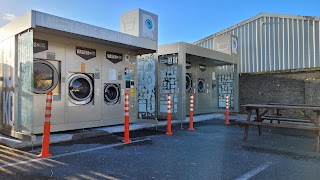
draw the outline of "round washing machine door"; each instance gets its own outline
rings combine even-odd
[[[33,92],[37,94],[45,94],[53,90],[58,84],[59,74],[58,76],[58,71],[53,64],[45,60],[34,60],[33,63],[33,71],[34,79]]]
[[[119,85],[115,84],[106,84],[104,90],[104,99],[107,104],[115,104],[119,101],[120,97],[120,90]]]
[[[92,78],[85,74],[73,74],[73,75],[69,77],[69,100],[73,103],[77,105],[82,105],[87,104],[92,101],[93,97],[93,88],[94,90],[93,82]]]
[[[205,92],[205,87],[204,80],[202,79],[198,79],[198,92],[201,93]]]
[[[186,75],[186,91],[188,92],[192,92],[192,82],[193,84],[192,79],[192,75],[188,73]]]

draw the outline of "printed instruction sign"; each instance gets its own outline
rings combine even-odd
[[[117,73],[116,69],[109,69],[109,80],[116,80],[117,78]]]

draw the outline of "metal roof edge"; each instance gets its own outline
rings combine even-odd
[[[249,23],[262,17],[268,17],[285,18],[297,19],[306,20],[313,20],[320,21],[320,17],[318,16],[307,16],[297,15],[281,14],[263,13],[259,13],[259,14],[241,22],[234,25],[218,32],[201,39],[193,43],[194,44],[198,44],[203,42],[211,38],[218,36],[236,28],[245,24]]]
[[[160,46],[164,46],[176,44],[182,43],[186,43],[182,41],[179,42],[176,42],[163,44],[159,45]]]
[[[263,16],[264,13],[259,13],[259,14],[243,21],[241,21],[241,22],[234,25],[223,30],[219,31],[218,32],[208,36],[193,43],[194,44],[198,44],[206,40],[217,36],[231,30],[235,28],[243,25],[244,24],[248,23],[257,19]]]
[[[38,11],[33,11],[35,14],[35,25],[41,27],[47,28],[60,31],[67,32],[75,34],[108,41],[123,44],[134,46],[139,48],[157,50],[157,41],[150,40],[145,38],[135,36],[112,30],[97,26],[61,17],[45,13]]]
[[[159,45],[157,53],[157,55],[161,55],[168,54],[178,53],[179,51],[179,46],[180,42],[176,42],[167,44]]]
[[[305,20],[313,20],[320,21],[320,16],[308,16],[300,15],[284,14],[268,13],[262,13],[262,16],[269,17],[284,18],[298,19]]]
[[[221,61],[226,62],[233,64],[238,64],[238,62],[236,62],[232,61],[232,56],[231,54],[227,54],[222,52],[210,49],[198,46],[193,44],[185,43],[186,49],[186,53],[189,54],[193,55],[210,59],[213,59]]]
[[[173,54],[178,53],[184,52],[184,53],[209,59],[216,60],[223,62],[225,62],[231,64],[238,64],[238,61],[234,61],[231,54],[228,54],[210,49],[202,47],[192,44],[186,42],[180,41],[181,42],[176,42],[168,44],[160,45],[158,49],[157,55]]]
[[[33,27],[32,20],[33,12],[32,10],[18,17],[0,28],[0,41],[16,35]]]

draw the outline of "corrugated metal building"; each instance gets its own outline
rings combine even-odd
[[[301,104],[315,104],[320,105],[320,69],[320,22],[320,17],[290,15],[268,14],[261,13],[256,16],[195,42],[194,44],[203,47],[214,49],[214,39],[219,36],[229,34],[238,36],[238,53],[239,57],[238,70],[240,74],[239,81],[239,101],[240,105],[250,103],[278,103]],[[232,72],[233,68],[227,67],[219,69],[226,72]]]
[[[320,17],[302,16],[271,14],[263,14],[261,13],[254,17],[200,40],[194,43],[199,46],[213,49],[213,45],[214,37],[227,34],[232,34],[238,36],[239,58],[239,63],[238,65],[240,73],[266,72],[271,71],[310,68],[315,68],[320,67],[320,38],[319,34],[320,26]]]

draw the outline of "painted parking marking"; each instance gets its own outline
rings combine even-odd
[[[107,148],[121,146],[129,144],[133,144],[136,143],[150,140],[149,138],[145,138],[147,139],[136,140],[129,143],[120,143],[112,144],[104,146],[93,148],[83,150],[79,151],[72,152],[58,155],[55,155],[49,158],[38,159],[33,159],[25,161],[15,162],[17,163],[11,163],[3,165],[0,166],[0,168],[10,167],[14,166],[18,166],[23,164],[27,164],[29,163],[42,161],[47,160],[58,158],[62,157],[69,156],[77,154],[85,153],[87,152],[99,150]]]
[[[239,178],[235,179],[238,180],[246,180],[254,176],[267,168],[274,163],[271,162],[267,162],[259,166],[258,167],[251,170]]]

